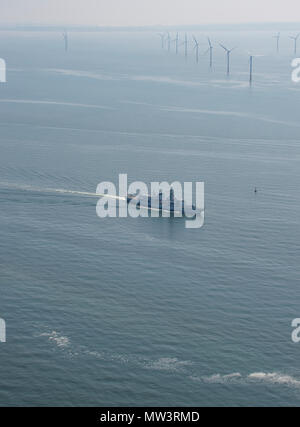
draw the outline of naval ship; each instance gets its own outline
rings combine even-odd
[[[148,195],[139,196],[130,194],[127,197],[127,204],[135,200],[137,208],[145,208],[151,210],[151,209],[158,210],[162,213],[163,212],[174,214],[179,214],[183,215],[183,216],[189,212],[196,214],[197,209],[195,205],[189,206],[185,206],[185,202],[183,200],[179,200],[175,198],[174,190],[171,188],[169,199],[163,201],[163,193],[160,191],[157,197],[152,197]]]

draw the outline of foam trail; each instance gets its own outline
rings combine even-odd
[[[104,350],[99,351],[95,350],[89,350],[86,346],[74,345],[68,337],[54,330],[53,331],[49,330],[48,332],[39,333],[35,336],[45,338],[49,341],[48,342],[56,347],[60,350],[66,352],[71,357],[84,355],[105,361],[113,361],[117,363],[136,366],[143,369],[157,371],[164,371],[170,373],[184,373],[188,367],[193,365],[193,362],[185,360],[179,360],[178,358],[164,357],[157,359],[151,358],[146,356],[144,357],[137,356],[130,354],[112,353],[108,351]]]
[[[75,195],[93,197],[97,198],[106,196],[114,199],[121,200],[126,200],[123,198],[121,198],[117,196],[113,196],[106,194],[99,194],[88,192],[72,190],[63,189],[51,188],[44,188],[36,187],[28,185],[23,185],[0,182],[0,186],[8,188],[12,188],[21,190],[34,192],[49,193],[55,193],[64,194]]]
[[[177,79],[171,76],[163,75],[136,75],[122,74],[106,75],[108,74],[90,72],[82,70],[62,69],[49,68],[47,69],[41,69],[41,71],[58,74],[65,76],[69,76],[81,78],[86,78],[104,81],[126,81],[147,82],[155,84],[163,84],[195,88],[209,85],[213,87],[219,87],[224,88],[228,87],[233,89],[236,88],[248,88],[248,81],[232,80],[230,82],[227,80],[213,80],[209,81],[187,80]]]
[[[191,376],[190,379],[199,382],[214,384],[245,384],[243,385],[252,384],[262,384],[277,385],[281,385],[289,387],[300,388],[300,380],[290,375],[285,374],[278,372],[269,373],[261,372],[257,372],[242,376],[244,375],[238,373],[234,373],[226,375],[215,374],[208,377],[206,376],[199,377],[195,376]]]
[[[69,338],[62,335],[55,331],[50,332],[52,333],[45,333],[38,335],[42,337],[47,337],[50,342],[54,343],[57,347],[62,348],[66,348],[70,346],[70,342]]]
[[[80,191],[63,189],[51,188],[42,188],[25,185],[12,184],[8,183],[0,182],[0,186],[8,188],[12,188],[21,190],[26,191],[46,193],[55,193],[67,195],[81,196],[97,198],[102,197],[107,197],[115,200],[122,201],[126,200],[126,198],[118,196],[108,195],[110,194],[95,193]],[[151,209],[141,204],[140,209],[151,210],[151,211],[162,212],[158,209],[152,207]],[[169,210],[162,210],[164,212],[169,213]],[[181,212],[176,212],[179,213]]]
[[[300,127],[299,123],[280,120],[274,119],[270,117],[266,117],[249,113],[247,113],[232,111],[213,110],[199,109],[187,108],[162,106],[160,110],[168,112],[192,113],[203,115],[228,116],[240,118],[265,122],[273,124],[277,124],[292,127]]]
[[[0,99],[0,103],[4,103],[25,104],[42,105],[61,106],[76,107],[85,108],[98,109],[113,110],[113,108],[106,106],[87,104],[75,103],[65,102],[36,100],[11,99]]]
[[[120,200],[125,200],[125,198],[122,198],[117,196],[113,196],[108,194],[94,193],[79,191],[72,190],[58,189],[54,189],[48,188],[50,189],[45,189],[45,191],[58,193],[63,194],[78,195],[82,196],[95,197],[103,197],[105,196],[113,199]]]
[[[273,384],[285,385],[289,386],[300,387],[300,380],[297,379],[289,375],[273,372],[275,373],[271,373],[257,372],[258,373],[253,373],[248,376],[248,379],[254,381]]]
[[[108,360],[118,362],[116,363],[130,364],[144,369],[156,371],[165,371],[171,374],[174,373],[187,375],[189,379],[200,383],[230,385],[247,385],[260,384],[285,386],[291,388],[300,388],[300,380],[292,376],[278,372],[269,373],[261,372],[256,372],[244,375],[238,372],[224,375],[216,374],[209,376],[205,376],[189,375],[191,368],[195,366],[194,362],[187,360],[183,360],[173,357],[163,357],[156,359],[147,357],[143,357],[127,354],[110,353],[106,351],[99,352],[94,350],[92,351],[84,346],[73,346],[70,339],[66,336],[53,330],[48,332],[40,333],[36,337],[46,337],[48,341],[63,351],[67,351],[70,356],[78,356],[82,354],[102,360]]]

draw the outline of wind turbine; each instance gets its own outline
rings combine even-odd
[[[279,53],[280,48],[279,44],[281,36],[281,33],[279,32],[280,33],[276,33],[278,34],[272,37],[275,38],[277,41],[277,53]]]
[[[300,35],[300,33],[298,33],[295,37],[291,36],[290,37],[293,41],[294,39],[294,53],[297,54],[297,45],[298,39]]]
[[[250,75],[249,82],[250,86],[252,86],[253,80],[253,62],[254,56],[252,55],[250,55]]]
[[[66,30],[63,34],[63,38],[65,43],[65,50],[67,53],[68,49],[68,34]]]
[[[230,55],[235,48],[229,49],[224,46],[225,45],[220,44],[220,45],[225,51],[227,55],[227,74],[229,77],[230,73]]]
[[[198,64],[199,60],[199,43],[193,34],[193,39],[195,44],[194,49],[195,51],[196,49],[196,61]]]
[[[175,44],[176,54],[178,54],[179,39],[179,34],[177,31],[176,38],[172,41],[176,43]]]
[[[168,51],[170,52],[171,48],[171,39],[169,31],[167,34]]]
[[[213,46],[209,37],[208,36],[208,41],[209,47],[205,53],[205,56],[209,51],[210,55],[210,68],[212,71],[213,65]]]
[[[188,54],[188,36],[186,32],[185,35],[185,40],[184,44],[185,48],[185,57],[187,60]]]
[[[249,82],[250,86],[252,86],[253,80],[253,66],[254,58],[261,57],[263,57],[263,55],[254,55],[250,53],[249,52],[250,62],[249,60],[250,66],[250,71]]]
[[[165,43],[165,34],[161,33],[157,35],[161,38],[161,45],[162,49],[164,49]]]

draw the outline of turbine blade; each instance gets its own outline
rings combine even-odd
[[[228,52],[228,49],[223,45],[219,43],[219,44],[224,50]]]

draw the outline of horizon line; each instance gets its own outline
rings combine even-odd
[[[216,22],[193,24],[171,24],[173,25],[161,24],[135,25],[108,25],[86,24],[75,24],[53,23],[10,23],[6,24],[0,22],[0,30],[5,29],[5,30],[14,29],[67,29],[83,29],[87,30],[91,29],[96,30],[111,30],[109,31],[118,30],[143,30],[172,29],[185,29],[192,28],[190,29],[216,27],[220,28],[237,27],[261,27],[268,26],[266,27],[283,26],[287,27],[296,26],[300,26],[300,21],[250,21],[246,22]]]

